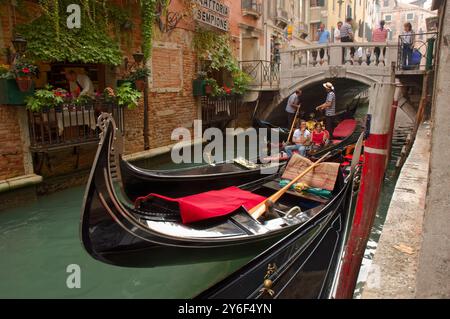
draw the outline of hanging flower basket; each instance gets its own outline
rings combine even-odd
[[[16,78],[16,82],[20,91],[23,92],[29,92],[33,86],[33,81],[31,77],[32,76],[17,76]]]

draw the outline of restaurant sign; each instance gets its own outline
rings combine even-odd
[[[196,9],[194,14],[195,20],[209,25],[224,31],[229,32],[229,24],[230,8],[220,1],[214,0],[197,0],[198,5]]]

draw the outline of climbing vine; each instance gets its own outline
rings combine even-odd
[[[212,31],[200,28],[198,28],[194,36],[193,43],[195,49],[201,59],[208,62],[206,72],[210,74],[215,71],[225,70],[229,72],[232,78],[231,88],[231,92],[237,94],[243,94],[247,90],[251,80],[250,76],[241,70],[237,60],[233,54],[230,38],[228,34],[219,35]],[[221,95],[227,93],[227,87],[225,84],[223,88],[219,87],[215,79],[207,78],[207,81],[212,87],[214,95]]]
[[[141,0],[142,24],[142,29],[143,45],[142,43],[144,58],[146,62],[151,56],[152,48],[153,41],[154,27],[156,16],[156,7],[158,3],[158,0]]]

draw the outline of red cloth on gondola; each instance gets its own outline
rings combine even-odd
[[[353,119],[349,119],[341,122],[335,129],[333,133],[333,137],[336,138],[342,138],[350,136],[354,131],[355,131],[357,122]]]
[[[241,189],[237,187],[230,187],[223,190],[211,191],[176,199],[171,198],[156,194],[151,194],[146,197],[140,198],[137,199],[136,204],[147,200],[152,197],[156,197],[165,200],[178,203],[183,224],[189,224],[214,218],[228,215],[234,212],[242,206],[246,209],[249,210],[256,206],[265,200],[266,198]]]

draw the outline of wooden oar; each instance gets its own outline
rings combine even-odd
[[[299,175],[295,178],[287,185],[281,189],[261,203],[254,207],[249,211],[250,215],[256,220],[262,216],[267,212],[269,205],[273,205],[296,183],[303,177],[316,167],[328,157],[331,153],[330,151],[321,158],[310,166]]]
[[[296,120],[297,119],[300,108],[300,105],[297,109],[293,122],[291,126],[291,128],[288,139],[286,142],[286,143],[290,143],[290,142],[293,132],[295,126]]]

